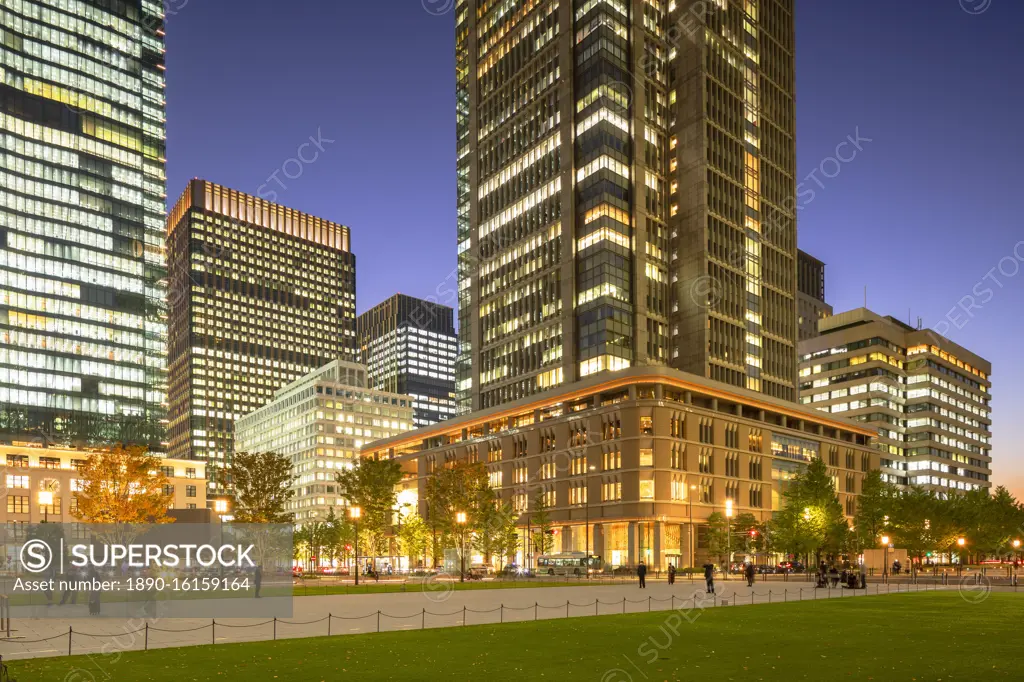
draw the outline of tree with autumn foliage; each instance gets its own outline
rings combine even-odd
[[[169,523],[175,520],[166,514],[174,498],[163,491],[170,482],[161,470],[161,460],[148,452],[144,446],[122,445],[107,451],[97,452],[90,455],[78,476],[81,486],[77,496],[78,501],[77,518],[86,523],[136,524]]]

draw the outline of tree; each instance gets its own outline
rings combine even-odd
[[[427,480],[426,497],[430,514],[429,524],[442,533],[442,541],[445,546],[456,547],[459,534],[479,531],[481,521],[486,510],[494,506],[495,495],[489,485],[487,472],[483,464],[459,461],[436,472]],[[466,522],[463,528],[457,522],[457,515],[460,511],[466,514]]]
[[[894,484],[883,480],[880,470],[871,470],[864,478],[861,494],[857,500],[857,507],[854,519],[857,549],[872,548],[877,547],[889,521],[893,514],[898,500],[898,490]]]
[[[402,480],[401,466],[397,460],[363,458],[358,461],[355,467],[336,473],[336,480],[341,487],[341,492],[351,505],[361,509],[358,525],[361,534],[360,548],[365,547],[365,555],[375,557],[380,555],[386,545],[386,536],[391,528],[393,513],[397,498],[396,487]]]
[[[166,515],[173,500],[172,495],[164,492],[164,486],[169,485],[166,475],[162,473],[160,459],[148,453],[146,448],[141,446],[118,446],[110,450],[91,454],[79,474],[80,486],[77,517],[87,523],[143,524],[148,523],[170,523],[174,520]]]
[[[292,522],[293,515],[285,511],[286,504],[295,494],[291,487],[294,481],[290,458],[273,452],[256,453],[240,452],[234,455],[233,470],[233,479],[235,495],[235,508],[234,517],[237,522],[255,524],[283,524]]]
[[[554,544],[554,540],[552,526],[550,516],[543,493],[538,493],[534,503],[534,511],[532,517],[532,524],[536,529],[534,532],[534,547],[536,553],[542,555],[550,553]]]
[[[708,516],[705,538],[709,555],[720,565],[725,566],[728,561],[729,533],[731,525],[723,513],[715,511]]]
[[[511,528],[511,536],[515,538],[515,544],[518,545],[518,533],[516,527],[516,519],[518,515],[510,504],[506,503],[482,509],[480,523],[475,535],[474,546],[483,554],[485,563],[490,564],[493,556],[497,555],[502,558],[502,564],[508,555],[507,550],[509,543],[509,532]]]
[[[808,465],[807,469],[795,477],[784,494],[785,506],[775,517],[775,545],[793,554],[814,555],[816,564],[823,553],[836,556],[848,545],[850,533],[833,481],[823,460],[815,458]]]
[[[425,562],[425,555],[431,539],[429,526],[419,514],[412,512],[403,517],[399,533],[399,540],[402,553],[409,557],[409,565],[413,566],[413,558],[423,556]]]

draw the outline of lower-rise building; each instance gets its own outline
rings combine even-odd
[[[892,317],[879,315],[860,307],[819,321],[819,336],[800,342],[800,401],[806,406],[869,424],[877,429],[883,475],[889,480],[900,485],[919,485],[940,493],[991,487],[991,363],[929,329],[916,329]]]
[[[520,512],[519,525],[525,528],[540,497],[556,531],[555,552],[590,551],[612,567],[643,562],[654,568],[699,565],[707,558],[704,528],[713,512],[749,513],[764,521],[781,508],[788,483],[816,457],[827,461],[846,515],[853,516],[865,473],[879,466],[879,452],[870,444],[874,429],[759,393],[668,368],[639,367],[593,377],[537,396],[467,415],[364,446],[362,456],[398,459],[407,475],[403,497],[418,504],[418,512],[430,523],[425,484],[433,473],[456,461],[483,462],[499,498]]]
[[[351,467],[362,446],[372,441],[397,435],[413,429],[413,406],[409,396],[367,388],[366,368],[359,364],[336,360],[281,388],[267,405],[236,421],[235,452],[275,452],[291,459],[295,476],[294,495],[287,508],[294,514],[296,526],[327,515],[327,509],[342,504],[341,492],[335,482],[336,473],[346,467]]]

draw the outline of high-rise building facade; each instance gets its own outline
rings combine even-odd
[[[367,367],[369,387],[407,395],[413,399],[415,427],[425,426],[453,417],[455,413],[455,363],[457,344],[454,326],[454,311],[450,307],[401,294],[397,294],[358,316],[357,327],[362,363]]]
[[[235,448],[238,452],[275,452],[290,458],[293,466],[295,496],[288,502],[287,511],[293,513],[297,528],[316,519],[324,520],[329,510],[345,503],[335,479],[337,472],[352,467],[362,445],[413,430],[413,402],[409,396],[367,388],[366,369],[361,364],[334,361],[281,388],[268,404],[238,420]]]
[[[796,267],[793,0],[602,0],[456,0],[459,355],[456,373],[460,412],[491,407],[598,374],[631,366],[664,365],[789,401],[796,401]]]
[[[355,328],[355,258],[350,249],[350,233],[347,227],[202,180],[192,180],[169,215],[167,248],[170,286],[169,359],[169,451],[175,458],[205,460],[212,493],[228,484],[234,420],[268,403],[281,387],[337,359],[353,360],[358,356]]]
[[[800,402],[824,412],[868,423],[878,429],[877,446],[882,450],[881,469],[886,479],[901,485],[919,485],[940,493],[991,487],[991,363],[931,330],[914,328],[895,319],[861,308],[837,314],[819,322],[819,336],[800,342]]]
[[[818,321],[833,315],[833,308],[825,302],[825,263],[801,250],[798,253],[797,293],[799,341],[811,338],[818,334]]]
[[[97,445],[128,440],[160,449],[165,411],[166,320],[164,242],[165,188],[165,88],[162,5],[140,0],[100,1],[19,0],[0,4],[0,308],[0,430],[5,440],[57,444]]]

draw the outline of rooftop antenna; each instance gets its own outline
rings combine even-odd
[[[867,285],[865,285],[864,288],[864,306],[865,310],[868,307],[867,302]]]

